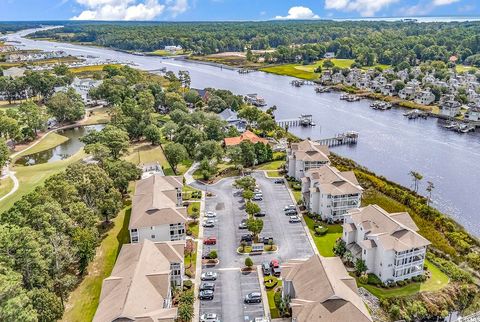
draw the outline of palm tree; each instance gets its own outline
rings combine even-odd
[[[429,194],[429,196],[427,200],[427,205],[428,207],[431,201],[432,193],[432,192],[435,187],[433,183],[434,182],[428,181],[427,182],[427,186],[426,190]]]
[[[412,178],[413,180],[414,190],[417,194],[418,191],[419,183],[423,178],[423,175],[422,175],[418,172],[412,170],[409,174]]]

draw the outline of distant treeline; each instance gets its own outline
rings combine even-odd
[[[196,54],[204,55],[229,51],[243,51],[247,48],[254,50],[277,48],[279,52],[271,54],[274,61],[280,62],[299,61],[309,62],[322,56],[326,52],[334,52],[337,58],[357,59],[359,62],[397,65],[404,61],[414,66],[420,61],[439,60],[447,62],[452,55],[458,56],[459,62],[469,62],[474,64],[480,60],[476,55],[480,53],[480,22],[435,22],[431,23],[368,21],[270,21],[266,22],[207,22],[173,23],[69,23],[63,28],[35,33],[34,37],[50,37],[61,41],[90,42],[103,46],[125,50],[144,51],[154,51],[168,45],[180,45],[185,49]]]

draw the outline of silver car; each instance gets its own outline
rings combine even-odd
[[[209,271],[211,272],[206,272],[201,274],[201,280],[204,281],[215,281],[217,278],[217,273],[215,272],[213,272]]]
[[[205,313],[200,316],[200,322],[220,322],[216,313]]]

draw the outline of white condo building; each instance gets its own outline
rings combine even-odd
[[[185,207],[183,207],[182,192],[182,177],[166,176],[156,174],[144,179],[137,181],[135,193],[132,204],[132,211],[129,226],[131,241],[133,243],[143,242],[145,240],[150,240],[155,242],[166,241],[184,240],[186,236],[185,229],[185,224],[187,221],[187,212]]]
[[[429,241],[417,233],[418,228],[407,212],[390,214],[377,205],[368,205],[370,206],[349,211],[345,216],[343,227],[344,232],[342,238],[347,243],[347,249],[352,252],[354,258],[364,260],[368,269],[366,273],[372,273],[379,277],[382,282],[403,280],[424,274],[424,263],[427,247],[430,243]]]
[[[287,150],[287,171],[288,176],[293,177],[297,180],[300,180],[309,169],[319,168],[324,165],[331,163],[328,157],[330,153],[327,146],[308,140],[305,140],[298,143],[292,143]]]
[[[357,180],[353,171],[341,172],[337,169],[326,164],[320,168],[311,169],[307,171],[302,179],[302,193],[304,204],[309,212],[321,215],[322,219],[335,222],[342,220],[347,211],[351,209],[360,207],[362,191],[363,191]]]

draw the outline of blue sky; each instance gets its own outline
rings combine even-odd
[[[341,18],[378,17],[423,16],[480,16],[480,2],[476,0],[304,0],[300,1],[286,0],[0,0],[0,20],[65,20],[69,19],[92,20],[198,20],[249,20],[294,19]]]

